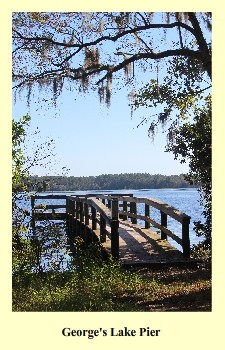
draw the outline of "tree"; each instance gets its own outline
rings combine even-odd
[[[27,154],[26,144],[26,140],[29,134],[28,129],[29,128],[31,119],[29,115],[25,115],[18,121],[12,120],[12,246],[13,272],[17,272],[26,269],[30,271],[34,266],[36,262],[37,252],[40,246],[40,242],[36,238],[32,240],[29,230],[30,216],[28,201],[30,202],[30,195],[29,191],[34,189],[39,192],[45,190],[47,180],[46,182],[45,178],[42,182],[38,182],[31,178],[30,171],[33,166],[39,165],[46,166],[44,163],[45,159],[51,158],[47,163],[47,167],[53,165],[53,140],[47,140],[32,149],[33,153]],[[35,136],[38,132],[40,131],[35,131]]]
[[[159,64],[159,60],[175,57],[189,58],[196,61],[211,80],[211,42],[207,43],[203,35],[202,25],[206,24],[209,30],[211,26],[211,13],[207,12],[199,13],[188,12],[184,13],[162,13],[162,19],[159,13],[124,12],[88,13],[44,13],[21,12],[13,14],[13,78],[15,91],[26,87],[28,100],[30,99],[33,85],[38,85],[41,89],[50,87],[55,100],[62,91],[63,87],[77,88],[84,91],[91,89],[98,92],[100,100],[110,104],[112,78],[116,78],[116,87],[121,88],[117,78],[121,79],[121,71],[124,71],[124,82],[136,85],[139,78],[138,72],[140,68],[148,72],[154,73]],[[167,42],[166,38],[171,32],[172,36]]]
[[[200,199],[200,203],[203,208],[203,212],[202,212],[205,222],[198,221],[194,223],[197,236],[204,236],[204,240],[193,247],[194,254],[200,250],[201,254],[206,251],[207,257],[206,261],[210,262],[211,258],[211,240],[212,218],[211,214],[212,206],[212,160],[211,162],[212,152],[211,117],[211,98],[207,97],[205,105],[203,109],[197,113],[194,119],[194,123],[189,122],[176,129],[173,129],[173,134],[168,142],[167,151],[173,152],[175,159],[180,159],[181,164],[189,159],[189,171],[185,178],[191,184],[199,184]]]
[[[26,191],[27,187],[24,181],[29,175],[28,168],[24,167],[25,159],[23,152],[22,143],[23,145],[26,135],[25,129],[29,124],[30,118],[27,114],[17,122],[14,120],[12,120],[12,194],[17,195],[18,193]]]
[[[12,219],[13,217],[12,226],[12,248],[13,268],[14,270],[18,268],[18,266],[24,266],[24,251],[26,251],[26,255],[28,255],[29,248],[30,246],[26,244],[28,242],[22,236],[27,229],[27,223],[26,218],[29,214],[27,210],[23,207],[21,207],[20,203],[24,198],[24,194],[27,189],[27,180],[29,177],[29,171],[25,164],[26,163],[26,159],[23,152],[23,146],[26,136],[26,129],[29,125],[30,120],[30,116],[26,115],[18,121],[12,120]]]

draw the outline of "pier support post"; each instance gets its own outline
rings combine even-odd
[[[184,217],[182,223],[182,237],[183,255],[185,257],[190,257],[190,244],[189,231],[190,217]]]
[[[166,214],[161,211],[161,226],[163,226],[167,228],[167,214]],[[168,238],[167,234],[165,233],[161,230],[161,239],[163,240],[167,240]]]

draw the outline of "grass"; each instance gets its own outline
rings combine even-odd
[[[185,268],[165,267],[160,269],[140,268],[135,268],[127,270],[121,269],[119,264],[111,259],[107,262],[103,261],[96,256],[86,253],[77,258],[69,271],[60,272],[52,271],[39,273],[17,272],[13,276],[12,311],[78,311],[82,312],[101,311],[192,311],[211,311],[211,271],[208,269],[191,269]]]

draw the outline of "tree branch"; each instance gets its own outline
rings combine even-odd
[[[76,69],[70,68],[69,71],[70,74],[67,73],[65,69],[62,68],[57,70],[49,70],[35,76],[28,76],[24,81],[17,85],[13,87],[14,89],[19,87],[31,81],[38,81],[39,79],[43,79],[50,76],[54,76],[59,73],[62,76],[70,78],[74,80],[79,80],[94,75],[99,74],[104,71],[108,72],[100,79],[96,83],[97,86],[106,79],[112,76],[112,74],[122,69],[129,64],[142,59],[157,59],[169,57],[174,56],[193,57],[197,59],[201,57],[199,51],[195,51],[187,49],[179,49],[177,50],[169,50],[162,52],[157,53],[149,52],[142,53],[136,54],[115,66],[111,65],[93,65],[86,68],[85,70],[81,67]],[[13,75],[13,78],[20,78],[19,76]]]
[[[211,53],[208,47],[203,35],[198,21],[194,12],[188,12],[189,19],[193,26],[193,27],[195,34],[194,34],[196,39],[199,46],[199,50],[202,63],[210,78],[211,79],[212,79],[211,64]]]
[[[137,26],[132,29],[122,31],[124,32],[119,33],[114,36],[110,36],[110,35],[103,36],[93,41],[87,43],[77,44],[70,44],[56,41],[51,38],[45,37],[38,37],[40,36],[32,37],[26,37],[24,36],[16,30],[15,29],[11,30],[16,33],[19,37],[21,39],[28,41],[46,41],[52,44],[65,47],[78,48],[84,48],[90,46],[94,46],[103,41],[116,41],[120,38],[128,34],[132,34],[137,32],[142,31],[149,29],[157,29],[162,28],[166,29],[178,27],[180,26],[188,31],[194,35],[195,35],[193,28],[184,23],[180,22],[173,22],[175,23],[167,24],[147,24],[143,26]],[[15,38],[17,37],[12,37]]]
[[[199,59],[200,57],[200,52],[187,49],[180,49],[178,50],[169,50],[162,52],[157,53],[149,52],[133,55],[133,56],[125,60],[119,64],[113,67],[104,77],[97,81],[97,85],[102,82],[109,76],[125,67],[127,65],[133,62],[143,59],[157,59],[169,57],[174,56],[193,57]],[[99,70],[103,70],[105,69],[101,69]]]

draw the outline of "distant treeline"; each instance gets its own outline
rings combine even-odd
[[[70,176],[66,177],[48,176],[39,177],[37,176],[32,176],[31,179],[32,187],[31,185],[30,190],[40,190],[41,188],[47,191],[65,191],[88,190],[108,190],[131,189],[144,189],[175,188],[182,188],[195,187],[189,185],[187,181],[184,180],[184,175],[172,175],[168,176],[159,174],[153,175],[146,173],[127,173],[123,174],[105,174],[97,176],[79,177]]]

